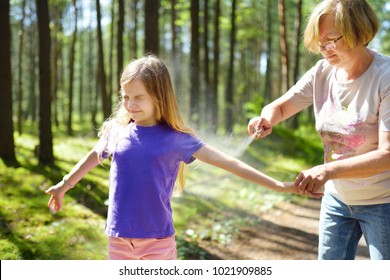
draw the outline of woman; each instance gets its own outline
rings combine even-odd
[[[322,54],[323,58],[311,69],[284,95],[265,107],[259,116],[249,121],[248,130],[251,135],[255,129],[264,128],[261,139],[270,134],[274,125],[289,118],[312,104],[316,121],[316,129],[323,142],[325,163],[303,171],[297,176],[294,186],[300,194],[321,192],[325,185],[325,191],[321,207],[319,241],[319,259],[354,259],[359,239],[364,236],[369,247],[371,259],[390,259],[390,95],[390,58],[367,47],[378,31],[378,19],[366,0],[324,0],[317,5],[310,17],[304,35],[305,46],[310,52]]]

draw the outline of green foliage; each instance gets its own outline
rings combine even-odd
[[[278,135],[283,142],[279,143],[281,151],[287,156],[310,165],[315,165],[323,163],[323,151],[322,144],[319,137],[315,132],[313,127],[303,125],[294,130],[289,129],[282,126],[279,126],[274,129],[274,133]],[[295,148],[293,151],[290,147],[295,146]]]
[[[390,53],[390,5],[388,2],[382,12],[382,18],[384,19],[381,23],[380,38],[381,36],[381,51],[389,55]]]
[[[247,102],[244,104],[245,112],[245,117],[249,119],[250,119],[259,115],[260,113],[259,108],[262,108],[264,101],[264,97],[261,95],[257,95],[252,102]]]
[[[106,206],[104,202],[108,195],[107,180],[108,168],[98,167],[82,181],[74,191],[70,191],[65,198],[63,211],[52,215],[47,208],[48,196],[44,192],[48,187],[58,182],[93,144],[96,139],[79,137],[75,138],[65,138],[57,131],[55,143],[56,167],[38,166],[34,151],[37,141],[36,137],[29,134],[25,134],[16,138],[16,146],[17,156],[20,166],[16,167],[8,167],[1,162],[0,171],[2,175],[0,179],[0,259],[106,259],[106,238],[103,232],[105,221]]]

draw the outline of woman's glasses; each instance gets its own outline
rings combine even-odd
[[[341,36],[334,40],[327,41],[322,44],[319,44],[320,49],[326,51],[331,50],[336,48],[336,42],[340,40],[343,36],[342,34]]]

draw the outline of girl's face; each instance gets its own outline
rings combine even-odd
[[[157,124],[156,117],[156,109],[153,101],[150,95],[145,88],[143,84],[140,80],[137,79],[125,84],[122,88],[122,101],[125,108],[130,114],[135,124],[143,126],[151,126]]]

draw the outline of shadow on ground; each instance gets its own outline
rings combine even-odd
[[[309,199],[301,203],[284,202],[273,210],[266,213],[259,214],[259,222],[254,225],[246,227],[242,227],[239,232],[228,245],[216,245],[210,242],[205,241],[200,243],[200,247],[207,248],[209,253],[221,259],[240,260],[252,260],[256,259],[269,260],[313,260],[317,259],[318,235],[318,223],[320,204],[320,200]],[[368,249],[363,240],[359,244],[356,259],[369,259]]]

